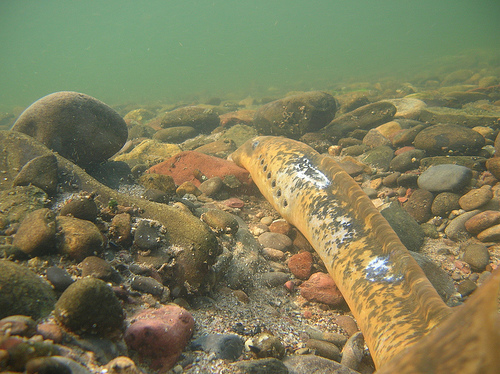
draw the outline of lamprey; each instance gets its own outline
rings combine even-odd
[[[488,285],[481,286],[471,302],[452,310],[445,304],[393,230],[355,181],[329,156],[320,154],[301,142],[279,137],[258,137],[246,142],[231,156],[234,162],[248,170],[261,193],[286,220],[300,230],[318,253],[349,306],[359,325],[378,372],[425,373],[460,373],[494,372],[495,356],[500,350],[500,336],[496,301],[500,280],[500,273],[494,273]],[[466,318],[476,318],[468,327]]]

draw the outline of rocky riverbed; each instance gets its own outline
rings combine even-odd
[[[70,92],[55,93],[40,99],[24,111],[10,129],[0,130],[0,257],[0,369],[10,372],[93,373],[313,373],[371,373],[375,370],[353,317],[317,255],[299,231],[280,218],[253,185],[248,173],[226,158],[243,142],[259,134],[284,136],[299,140],[336,159],[363,188],[417,260],[443,299],[452,307],[461,303],[500,265],[500,119],[500,72],[497,66],[475,70],[457,70],[411,83],[402,82],[366,83],[324,91],[293,92],[278,98],[169,105],[130,105],[113,108],[87,95]]]

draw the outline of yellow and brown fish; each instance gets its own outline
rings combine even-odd
[[[390,226],[354,180],[330,156],[322,155],[303,143],[280,137],[258,137],[246,142],[232,156],[232,160],[249,171],[254,182],[264,196],[285,219],[300,230],[319,254],[350,308],[358,323],[374,361],[378,373],[500,373],[500,321],[497,309],[497,299],[500,281],[500,272],[495,272],[489,281],[478,289],[464,305],[452,309],[445,304]]]

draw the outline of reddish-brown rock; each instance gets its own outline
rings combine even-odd
[[[292,226],[287,222],[283,220],[275,220],[269,227],[270,232],[280,233],[281,234],[289,236]]]
[[[482,231],[496,224],[500,223],[500,211],[486,210],[486,211],[479,213],[471,218],[465,222],[465,227],[468,232],[474,235],[476,235]]]
[[[288,266],[293,275],[297,278],[302,279],[308,279],[311,275],[313,268],[313,258],[311,252],[303,252],[296,254],[291,257],[288,262]]]
[[[338,306],[344,301],[343,297],[332,278],[327,274],[319,272],[314,274],[300,286],[301,294],[304,298],[310,301],[323,303],[332,306]]]
[[[147,172],[152,173],[163,174],[172,176],[176,184],[180,185],[188,180],[199,187],[200,181],[195,178],[195,171],[198,170],[209,179],[217,176],[222,179],[229,175],[234,175],[241,183],[246,184],[250,183],[249,173],[244,169],[236,165],[232,162],[219,158],[192,151],[184,151],[150,168]]]
[[[176,305],[170,304],[157,309],[151,309],[143,311],[134,317],[131,324],[128,328],[125,333],[124,339],[129,348],[137,352],[141,361],[147,361],[153,369],[165,372],[172,368],[182,352],[191,337],[194,327],[194,320],[191,314],[183,308]]]

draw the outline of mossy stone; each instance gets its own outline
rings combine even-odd
[[[110,287],[104,281],[91,277],[87,277],[79,280],[68,287],[63,293],[57,302],[55,308],[55,315],[56,319],[72,332],[79,334],[94,334],[111,337],[120,332],[123,328],[124,312],[120,302]]]
[[[52,310],[56,301],[54,293],[51,287],[41,278],[27,268],[10,261],[0,260],[0,319],[12,315],[22,315],[29,316],[36,320],[49,314]]]

